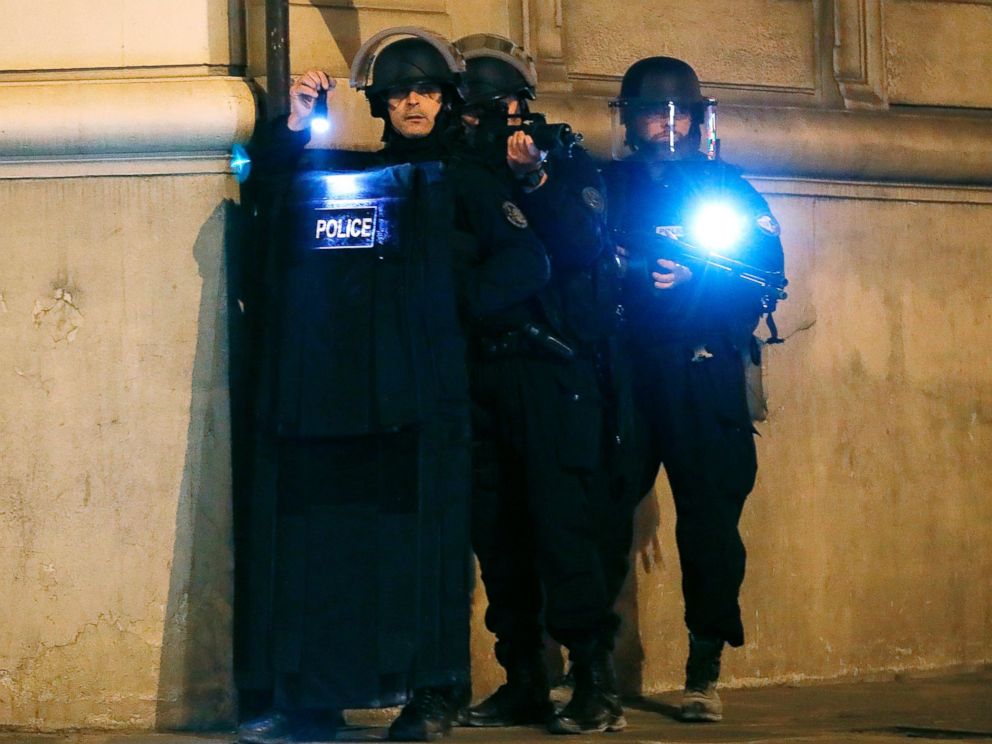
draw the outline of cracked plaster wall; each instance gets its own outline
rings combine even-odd
[[[0,308],[0,587],[0,724],[42,728],[147,726],[191,720],[210,723],[230,719],[230,486],[222,202],[232,194],[228,177],[130,178],[0,181],[0,201],[11,216],[0,225],[2,304]],[[182,708],[191,689],[196,689],[196,715]]]

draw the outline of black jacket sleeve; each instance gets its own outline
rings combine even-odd
[[[509,192],[487,169],[457,162],[450,164],[449,171],[455,196],[457,228],[474,236],[477,242],[476,255],[467,260],[463,254],[460,291],[464,312],[473,320],[487,320],[535,297],[550,279],[550,265],[545,247],[531,228]]]
[[[547,162],[548,177],[543,185],[527,194],[521,190],[519,196],[521,205],[537,234],[548,248],[550,260],[555,269],[565,272],[584,269],[592,265],[609,243],[606,216],[605,190],[601,176],[589,154],[580,148],[574,148],[571,155],[561,152],[553,152]]]
[[[284,116],[258,126],[247,148],[251,159],[251,178],[266,180],[284,177],[294,172],[299,161],[310,138],[309,128],[295,133],[286,126],[288,117]]]

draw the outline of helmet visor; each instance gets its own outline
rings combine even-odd
[[[428,29],[412,26],[402,26],[383,30],[372,36],[360,47],[353,61],[350,73],[350,86],[358,90],[365,90],[373,85],[372,72],[376,56],[387,40],[392,40],[396,37],[409,37],[418,38],[430,44],[441,54],[453,76],[458,77],[465,72],[465,62],[460,52],[444,37]]]
[[[615,99],[609,103],[611,118],[611,153],[614,160],[634,158],[652,160],[675,160],[685,158],[699,150],[703,139],[705,153],[712,159],[716,157],[718,144],[716,137],[716,101],[708,98],[701,104],[684,105],[677,100]]]
[[[496,34],[480,33],[463,37],[454,42],[455,47],[461,52],[466,61],[480,57],[486,57],[498,59],[510,65],[518,71],[530,88],[537,88],[537,75],[535,63],[530,55],[521,47],[508,38]]]

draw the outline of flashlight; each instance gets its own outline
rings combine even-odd
[[[744,215],[728,202],[706,202],[691,217],[688,227],[689,242],[712,253],[735,249],[743,236],[745,223]]]
[[[238,183],[243,183],[248,179],[251,169],[251,159],[245,147],[240,144],[235,144],[232,149],[231,157],[229,166]]]
[[[318,134],[324,134],[330,130],[330,122],[328,116],[327,90],[321,90],[318,94],[315,104],[310,126],[311,132]]]

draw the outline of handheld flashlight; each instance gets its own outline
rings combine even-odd
[[[328,111],[327,90],[320,90],[315,103],[313,115],[311,119],[310,128],[313,133],[320,134],[327,133],[330,129],[330,121],[328,117]]]

